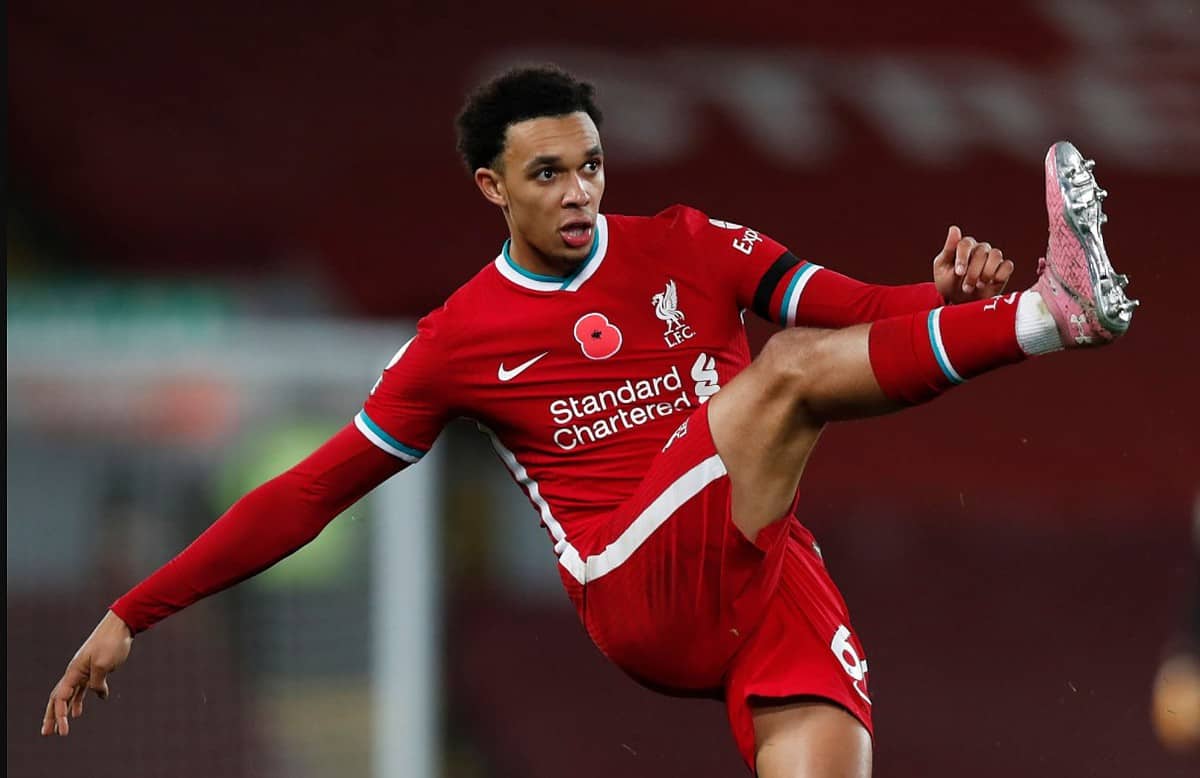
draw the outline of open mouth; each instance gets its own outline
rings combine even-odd
[[[570,222],[560,228],[560,234],[564,242],[569,246],[573,248],[580,248],[589,245],[593,239],[594,225],[587,221],[579,220]]]

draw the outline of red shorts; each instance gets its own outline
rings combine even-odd
[[[655,459],[637,492],[602,525],[571,541],[587,564],[583,585],[565,577],[586,629],[598,648],[611,660],[643,685],[670,694],[724,699],[737,746],[750,768],[754,768],[755,742],[750,710],[751,700],[779,700],[792,697],[825,698],[846,709],[872,731],[866,657],[850,623],[845,603],[826,571],[811,533],[795,518],[795,508],[749,542],[730,520],[730,483],[708,427],[707,406],[699,408]]]

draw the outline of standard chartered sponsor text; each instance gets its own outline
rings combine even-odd
[[[554,443],[560,448],[568,451],[663,417],[695,407],[688,392],[684,389],[678,369],[673,365],[665,374],[651,378],[638,380],[628,379],[613,388],[586,395],[574,396],[552,401],[548,407],[553,420],[558,427],[553,434]]]

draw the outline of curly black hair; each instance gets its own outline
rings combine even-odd
[[[457,147],[470,173],[481,167],[496,167],[503,151],[507,128],[514,123],[538,117],[556,117],[578,112],[586,112],[598,127],[603,117],[594,100],[595,90],[592,84],[580,81],[554,65],[512,68],[482,85],[470,94],[456,120],[458,135]]]

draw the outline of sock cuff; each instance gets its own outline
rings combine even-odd
[[[878,384],[885,395],[896,401],[912,404],[925,402],[972,377],[999,366],[1020,361],[1025,358],[1015,333],[1016,293],[1011,296],[944,307],[876,321],[869,331],[869,359]]]
[[[955,368],[951,361],[950,356],[946,348],[941,329],[941,317],[943,306],[929,311],[927,318],[927,329],[931,350],[936,362],[946,378],[952,384],[961,384],[966,380]]]
[[[1018,300],[1015,324],[1015,330],[1018,343],[1025,354],[1030,355],[1044,354],[1063,349],[1064,345],[1060,331],[1045,302],[1038,292],[1030,290],[1023,293]]]
[[[877,320],[869,329],[868,344],[869,356],[874,374],[883,393],[892,400],[908,404],[918,404],[936,397],[954,384],[938,363],[930,335],[931,311]]]

